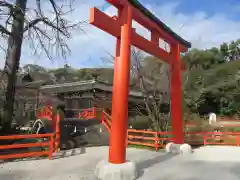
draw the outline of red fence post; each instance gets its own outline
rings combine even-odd
[[[239,146],[240,144],[240,136],[236,136],[236,145]]]
[[[49,147],[49,160],[52,160],[52,156],[54,151],[54,136],[53,134],[50,138]]]
[[[126,147],[128,147],[128,133],[129,133],[127,129],[126,141]]]
[[[101,123],[103,124],[105,119],[105,115],[103,111],[101,117]]]
[[[155,147],[156,153],[158,150],[158,145],[159,147],[158,142],[158,132],[156,132],[155,135]]]
[[[56,117],[55,116],[56,120],[56,131],[55,129],[56,134],[55,145],[55,150],[58,151],[59,151],[60,145],[60,114],[58,110]]]
[[[92,110],[92,114],[93,118],[96,118],[96,110],[95,106]]]
[[[207,137],[205,136],[203,136],[204,141],[204,145],[208,144],[207,143]]]

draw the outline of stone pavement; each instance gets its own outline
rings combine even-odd
[[[145,150],[134,149],[130,148],[127,152],[127,156],[129,160],[137,162],[140,170],[140,175],[139,180],[211,180],[215,179],[222,180],[240,180],[240,148],[236,147],[204,147],[197,150],[192,155],[175,155]],[[94,147],[86,149],[86,153],[63,158],[58,158],[51,161],[46,159],[21,161],[17,162],[9,162],[0,164],[0,179],[3,180],[89,180],[95,180],[94,171],[96,164],[103,159],[107,159],[108,151],[108,147]]]

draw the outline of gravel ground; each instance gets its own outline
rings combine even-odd
[[[133,149],[131,148],[127,150],[128,159],[137,162],[140,170],[140,176],[139,180],[211,180],[215,179],[224,180],[240,180],[240,148],[236,147],[215,147],[207,146],[195,150],[193,154],[189,155],[173,155],[145,150]],[[33,160],[4,163],[0,164],[0,179],[3,180],[88,180],[95,180],[94,171],[96,164],[101,160],[107,158],[108,152],[108,147],[94,147],[92,148],[87,148],[86,153],[69,157],[61,158],[50,161],[46,159],[38,160]]]

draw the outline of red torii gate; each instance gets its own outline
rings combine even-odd
[[[122,164],[126,162],[126,138],[128,114],[128,106],[129,80],[131,45],[136,47],[168,63],[171,67],[171,100],[172,122],[172,126],[174,138],[174,143],[179,144],[184,143],[184,138],[182,116],[182,100],[181,77],[181,66],[180,53],[187,52],[191,45],[191,44],[180,37],[172,31],[150,12],[137,1],[135,0],[105,0],[107,1],[118,9],[118,16],[110,17],[96,8],[91,8],[90,15],[90,23],[117,38],[116,45],[116,51],[114,69],[114,78],[112,104],[112,118],[110,142],[109,153],[109,162],[115,164]],[[132,28],[132,20],[134,20],[146,28],[151,32],[151,39],[150,41],[141,36],[136,33],[134,28]],[[161,38],[170,45],[170,52],[168,52],[159,47],[159,39]]]

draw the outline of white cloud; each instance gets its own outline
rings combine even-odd
[[[163,4],[144,4],[148,8],[165,23],[184,38],[192,43],[193,47],[202,48],[209,48],[213,46],[218,46],[223,42],[228,42],[236,39],[240,37],[240,23],[227,18],[224,14],[214,14],[213,16],[209,16],[206,12],[196,12],[192,14],[184,14],[184,12],[175,12],[178,4],[174,3],[167,3]],[[93,62],[89,62],[90,66],[95,66],[91,64],[97,61],[101,62],[100,57],[107,56],[107,52],[114,54],[115,44],[115,39],[106,33],[90,25],[87,25],[82,28],[87,32],[88,36],[80,31],[73,33],[73,39],[68,42],[72,52],[70,57],[68,57],[67,62],[74,67],[78,67],[85,66],[89,58],[93,59]],[[82,20],[89,20],[89,9],[94,6],[100,7],[106,2],[103,0],[82,0],[80,1],[76,1],[74,13],[71,16],[67,17],[73,21]],[[27,43],[24,43],[22,58],[22,64],[31,63],[36,63],[48,67],[55,67],[62,66],[65,62],[56,58],[52,64],[46,57],[38,58],[32,55]],[[110,7],[105,10],[110,15],[116,14],[116,9]],[[138,25],[134,24],[134,26],[141,35],[146,35],[146,31],[143,29],[139,29]],[[3,54],[0,50],[0,58],[3,59]],[[4,61],[0,61],[0,66],[2,67]],[[96,66],[99,66],[101,63],[97,63]]]
[[[236,39],[240,37],[240,32],[239,30],[240,26],[240,22],[235,21],[228,19],[226,15],[222,14],[215,14],[212,16],[208,16],[207,12],[202,12],[200,11],[193,14],[187,15],[183,13],[176,13],[176,9],[178,4],[174,3],[175,4],[169,4],[165,4],[160,6],[154,5],[148,5],[149,10],[150,9],[165,23],[184,38],[192,43],[193,47],[200,48],[209,48],[215,46],[219,46],[223,42],[228,42]]]

